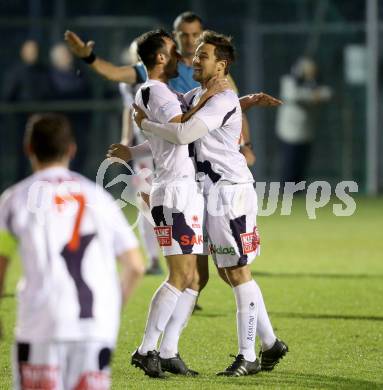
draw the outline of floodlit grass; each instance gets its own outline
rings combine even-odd
[[[201,373],[198,378],[185,378],[171,375],[165,380],[155,380],[145,377],[141,371],[130,366],[130,355],[141,341],[150,297],[163,279],[155,276],[145,277],[140,287],[123,313],[119,340],[113,363],[113,389],[229,389],[253,386],[270,389],[285,388],[377,389],[383,387],[383,362],[382,358],[383,338],[383,199],[358,198],[357,211],[352,217],[335,217],[330,206],[317,212],[317,220],[308,220],[302,199],[295,201],[292,216],[275,215],[258,219],[262,243],[262,254],[252,267],[255,279],[261,287],[276,333],[289,344],[290,351],[287,356],[273,372],[238,378],[218,378],[214,374],[231,363],[233,359],[228,355],[237,353],[234,297],[230,288],[220,281],[212,266],[210,282],[199,299],[204,311],[194,314],[182,338],[180,345],[180,353],[189,365]],[[10,353],[16,304],[14,296],[15,283],[19,273],[18,261],[14,261],[9,270],[5,298],[1,305],[4,338],[0,345],[0,389],[11,389]]]

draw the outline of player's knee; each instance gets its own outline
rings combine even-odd
[[[185,290],[187,288],[192,284],[193,280],[193,273],[194,272],[190,273],[185,269],[186,270],[179,270],[176,272],[171,272],[169,276],[168,282],[175,287],[181,291]]]
[[[184,272],[182,277],[183,283],[183,289],[185,289],[189,287],[193,284],[194,278],[194,273],[186,272]]]
[[[226,268],[226,274],[227,278],[231,285],[232,286],[234,287],[247,282],[251,280],[252,279],[251,272],[248,266],[243,266],[241,267],[234,267]]]

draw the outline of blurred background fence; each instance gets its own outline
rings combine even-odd
[[[19,166],[22,149],[20,138],[27,116],[32,112],[60,111],[75,116],[81,114],[81,120],[75,120],[76,133],[84,135],[79,152],[82,172],[94,180],[108,144],[119,141],[122,105],[117,85],[102,79],[82,64],[76,64],[78,77],[89,82],[89,94],[85,97],[24,101],[8,99],[5,92],[10,75],[19,59],[20,46],[27,39],[35,39],[40,43],[42,61],[49,65],[49,51],[52,46],[62,40],[64,31],[70,28],[85,39],[95,40],[97,55],[121,65],[123,51],[135,37],[147,30],[160,27],[170,30],[174,17],[186,10],[192,10],[201,15],[207,27],[233,36],[238,52],[238,59],[232,72],[241,94],[263,91],[280,97],[281,77],[289,73],[293,64],[302,56],[310,56],[317,63],[321,82],[332,90],[332,98],[315,111],[314,138],[307,173],[309,180],[326,180],[333,183],[343,180],[357,180],[361,192],[375,193],[383,187],[383,169],[381,124],[383,103],[381,99],[382,82],[381,73],[382,65],[380,39],[383,35],[383,2],[374,0],[227,0],[154,1],[84,0],[0,0],[0,66],[2,99],[0,103],[0,191],[20,178]],[[281,158],[276,129],[277,110],[257,108],[249,113],[252,140],[255,146],[257,161],[254,170],[257,181],[274,181],[279,179]]]

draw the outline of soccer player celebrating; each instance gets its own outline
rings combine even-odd
[[[123,215],[109,194],[84,177],[68,169],[69,162],[74,156],[76,148],[68,120],[64,116],[51,114],[32,116],[27,125],[25,146],[34,171],[33,175],[10,188],[0,197],[0,291],[7,264],[18,246],[23,267],[23,277],[18,285],[18,309],[14,355],[14,388],[19,389],[110,389],[109,364],[118,333],[122,300],[127,301],[144,270],[143,264],[137,241]],[[116,257],[121,263],[121,287],[118,281]]]
[[[204,200],[195,179],[196,174],[193,156],[187,145],[177,145],[168,142],[157,136],[149,134],[146,142],[135,147],[129,148],[121,144],[111,145],[108,155],[112,157],[118,157],[128,160],[153,153],[155,172],[150,197],[150,206],[158,241],[166,258],[170,275],[154,294],[150,307],[143,341],[132,357],[132,364],[140,368],[150,377],[163,377],[163,370],[188,375],[197,375],[195,371],[189,370],[178,354],[167,354],[163,348],[157,353],[157,342],[167,326],[174,312],[182,311],[182,320],[176,328],[181,330],[194,306],[198,292],[190,288],[196,269],[196,254],[206,253],[203,237],[203,220]],[[166,31],[156,30],[145,33],[137,39],[138,54],[147,69],[149,78],[137,91],[135,101],[146,113],[148,117],[160,123],[179,122],[186,120],[215,93],[228,88],[228,82],[215,83],[202,95],[199,103],[185,114],[182,109],[186,110],[182,95],[175,94],[167,86],[168,80],[177,75],[177,65],[179,58],[173,38]]]
[[[259,237],[256,225],[257,199],[253,184],[253,178],[238,147],[241,130],[241,108],[237,95],[231,90],[226,90],[209,99],[187,122],[176,124],[159,124],[143,118],[147,116],[142,110],[137,109],[136,122],[144,130],[174,143],[184,145],[194,142],[194,146],[199,179],[203,182],[205,202],[207,210],[206,225],[212,255],[222,277],[228,280],[233,289],[237,306],[237,327],[239,351],[235,361],[225,370],[217,375],[236,376],[255,374],[261,370],[271,370],[287,352],[287,345],[276,338],[267,313],[260,289],[251,274],[250,265],[259,252]],[[187,103],[192,106],[197,105],[211,77],[225,77],[234,59],[234,48],[229,38],[211,31],[205,31],[202,35],[193,61],[194,69],[194,78],[201,83],[201,87],[194,89],[184,96]],[[255,346],[255,337],[258,333],[262,344],[261,362],[256,359]]]
[[[159,356],[155,348],[158,338],[162,331],[152,332],[150,325],[156,315],[150,308],[147,327],[143,343],[147,339],[146,335],[157,334],[154,344],[152,340],[150,345],[154,352],[146,351],[147,347],[143,344],[134,355],[132,362],[142,368],[149,376],[163,376],[161,368],[171,372],[189,375],[196,373],[188,369],[178,354],[178,340],[182,330],[187,322],[199,291],[206,285],[208,278],[207,258],[199,257],[197,264],[198,271],[191,285],[182,294],[166,326],[162,324],[160,329],[165,328]],[[177,55],[174,44],[170,48],[169,43],[170,36],[166,36],[167,46],[159,44],[148,46],[152,52],[139,51],[140,56],[149,71],[149,84],[144,86],[138,96],[142,108],[149,112],[153,120],[163,123],[185,121],[192,113],[180,117],[180,106],[185,107],[182,96],[172,94],[166,87],[165,83],[171,78],[175,80],[182,78],[174,67],[175,63],[180,70],[180,63],[171,57]],[[168,171],[173,172],[171,167],[174,167],[174,173],[169,174],[167,180],[171,178],[178,180],[181,167],[187,171],[190,167],[190,158],[191,148],[183,149],[182,153],[169,153],[171,149],[167,143],[161,145],[155,137],[144,144],[129,148],[121,144],[113,144],[108,154],[126,160],[147,156],[152,152],[159,159],[157,167],[159,172],[166,172],[162,169],[163,161],[169,164]],[[73,32],[67,31],[65,35],[66,40],[73,53],[88,63],[99,74],[113,81],[123,81],[127,83],[133,83],[137,80],[140,73],[136,67],[128,66],[118,67],[96,56],[92,50],[94,45],[92,41],[85,43]],[[156,188],[153,192],[159,194],[157,198],[152,195],[151,202],[156,201],[158,207],[153,208],[155,220],[159,221],[160,225],[156,230],[164,250],[165,255],[172,253],[170,248],[166,247],[171,243],[179,251],[181,246],[168,237],[170,230],[163,218],[159,218],[165,193],[163,189]],[[265,94],[249,95],[241,99],[245,108],[255,105],[267,106],[280,104],[279,100]],[[188,27],[192,28],[190,42],[195,42],[195,30],[202,31],[202,25],[199,20],[189,19],[183,19],[174,27],[180,31]],[[197,212],[197,221],[191,224],[197,226],[203,226]],[[189,193],[189,189],[186,185],[180,192],[195,194],[193,190]],[[195,177],[189,174],[189,179],[195,183]],[[198,253],[198,248],[194,243],[193,252]],[[182,176],[185,180],[188,175],[183,172]],[[204,99],[198,101],[201,107]],[[174,162],[170,162],[170,158],[176,158]],[[160,182],[158,173],[156,173],[158,183]],[[162,58],[156,58],[160,53]],[[206,100],[210,95],[204,95]],[[161,228],[165,223],[166,229]],[[165,188],[166,181],[162,181]],[[147,56],[145,61],[142,56]]]

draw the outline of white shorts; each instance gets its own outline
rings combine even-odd
[[[241,266],[251,263],[260,252],[260,240],[256,223],[257,207],[257,196],[252,183],[242,184],[232,184],[228,182],[221,182],[216,185],[210,187],[209,192],[204,195],[206,206],[206,227],[209,240],[209,249],[214,261],[218,268]]]
[[[208,252],[207,243],[204,239],[203,227],[204,223],[204,200],[202,192],[198,183],[190,181],[179,181],[164,185],[153,185],[150,196],[150,202],[151,212],[155,225],[154,229],[159,244],[165,256],[181,254],[205,254]]]
[[[25,343],[17,342],[14,347],[13,354],[14,389],[21,390],[30,390],[34,389],[45,390],[80,390],[84,389],[91,390],[106,390],[110,389],[110,372],[111,348],[104,343],[93,341],[81,342],[61,342],[39,343]]]

